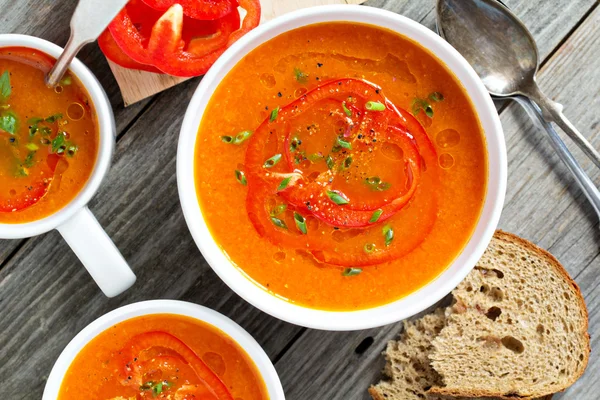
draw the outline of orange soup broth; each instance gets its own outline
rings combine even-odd
[[[390,303],[419,289],[440,275],[460,253],[470,238],[480,216],[486,192],[487,156],[484,135],[473,106],[465,91],[453,73],[429,52],[410,40],[393,32],[370,26],[350,23],[326,23],[301,28],[278,36],[253,51],[237,64],[217,88],[206,110],[199,130],[195,156],[196,186],[203,215],[214,238],[229,258],[252,280],[267,290],[290,301],[310,308],[347,311],[363,309]],[[351,277],[341,276],[342,268],[323,267],[290,249],[282,249],[259,236],[248,218],[245,205],[246,189],[235,180],[234,171],[243,167],[246,146],[225,145],[220,139],[220,135],[233,135],[245,129],[255,129],[276,106],[284,107],[302,94],[328,80],[347,77],[361,78],[381,86],[383,93],[397,106],[410,111],[415,98],[426,98],[432,92],[444,93],[444,101],[432,104],[436,114],[431,120],[421,111],[417,116],[435,146],[440,162],[446,168],[440,168],[441,185],[438,190],[438,215],[433,229],[416,249],[402,258],[380,265],[364,267],[361,274]],[[308,83],[300,84],[293,75],[296,67],[308,75]],[[397,240],[411,232],[396,232]]]
[[[120,351],[132,337],[147,332],[159,331],[166,332],[180,339],[202,359],[224,383],[236,400],[267,400],[269,396],[265,385],[256,366],[246,353],[234,340],[218,329],[201,321],[181,315],[163,314],[156,314],[134,318],[121,322],[106,330],[90,341],[72,362],[63,380],[57,400],[106,400],[121,396],[127,399],[131,397],[135,398],[137,391],[133,388],[121,385],[118,371],[124,367],[119,361]]]
[[[60,127],[68,134],[67,142],[77,145],[77,151],[72,157],[65,155],[61,156],[49,189],[45,196],[35,204],[22,210],[9,212],[0,212],[0,223],[23,223],[41,219],[54,213],[69,203],[86,184],[94,168],[97,156],[99,139],[97,117],[84,87],[73,75],[67,74],[70,84],[61,84],[59,89],[48,88],[45,84],[45,74],[54,62],[52,58],[38,51],[22,48],[0,48],[0,74],[9,71],[12,91],[8,99],[1,104],[10,106],[8,110],[16,115],[18,119],[17,130],[14,136],[17,144],[9,143],[11,135],[0,131],[0,198],[10,198],[15,192],[38,182],[45,176],[42,165],[49,154],[49,146],[41,143],[43,137],[38,133],[34,138],[30,139],[31,118],[46,118],[60,113],[64,117],[58,122],[66,124]],[[29,142],[39,147],[33,159],[35,163],[26,169],[28,176],[17,173],[30,152],[25,146]],[[41,123],[40,126],[46,126],[52,129],[52,135],[45,137],[51,141],[58,133],[57,123]],[[82,105],[72,108],[68,107],[75,103]]]

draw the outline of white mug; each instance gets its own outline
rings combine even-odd
[[[134,274],[117,248],[90,211],[87,204],[97,191],[109,168],[115,145],[116,130],[114,116],[108,98],[101,85],[89,69],[79,59],[74,59],[70,66],[70,72],[76,76],[86,89],[97,115],[99,131],[99,145],[96,163],[90,177],[83,188],[71,202],[61,209],[42,219],[26,223],[12,224],[0,224],[0,238],[7,239],[25,238],[42,234],[54,229],[58,230],[80,260],[106,296],[114,297],[132,286],[136,279]],[[0,36],[0,48],[9,47],[21,47],[34,49],[45,53],[55,58],[59,56],[63,49],[54,44],[39,38],[23,35],[5,34]]]

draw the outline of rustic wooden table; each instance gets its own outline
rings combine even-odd
[[[125,109],[116,84],[97,45],[88,45],[79,57],[98,76],[109,96],[116,114],[118,141],[112,169],[90,207],[139,277],[134,287],[115,299],[106,299],[57,232],[25,240],[0,240],[0,399],[40,399],[47,375],[62,349],[86,325],[108,311],[136,301],[161,298],[186,300],[213,308],[237,321],[257,339],[275,364],[289,400],[367,400],[366,387],[378,380],[383,361],[380,355],[387,341],[400,333],[401,323],[371,330],[340,333],[311,330],[281,322],[250,306],[219,280],[201,256],[186,227],[177,195],[175,162],[178,135],[182,117],[199,79],[192,80]],[[537,131],[519,106],[510,103],[498,105],[508,147],[509,167],[508,193],[500,227],[529,239],[554,253],[580,285],[589,308],[593,352],[585,376],[559,398],[582,400],[600,398],[600,291],[594,289],[600,284],[600,232],[594,211],[550,147],[544,133]],[[507,4],[521,17],[536,37],[543,62],[539,78],[542,88],[565,106],[566,114],[600,149],[600,2],[596,0],[506,0]],[[0,33],[19,33],[37,36],[64,46],[69,36],[69,20],[77,0],[0,0]],[[434,0],[372,0],[367,5],[385,8],[409,17],[433,29],[435,23]],[[598,185],[600,172],[573,146],[571,148]]]

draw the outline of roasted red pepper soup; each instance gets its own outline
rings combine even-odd
[[[54,63],[54,59],[36,50],[24,48],[1,48],[0,53],[0,223],[24,223],[44,218],[64,207],[78,194],[88,180],[96,161],[98,146],[98,129],[96,115],[85,88],[74,76],[67,74],[56,88],[48,88],[45,84],[45,75]]]
[[[219,86],[208,105],[199,129],[195,158],[196,185],[203,215],[213,236],[226,255],[252,280],[270,292],[303,306],[331,310],[363,309],[392,302],[419,289],[442,273],[464,248],[478,222],[486,194],[487,158],[484,135],[473,106],[456,77],[438,59],[416,43],[393,32],[370,26],[351,23],[328,23],[308,26],[280,35],[252,51],[232,69]]]
[[[121,322],[101,333],[84,347],[71,364],[62,382],[58,400],[133,400],[156,399],[190,400],[265,400],[269,398],[265,385],[255,365],[242,348],[226,334],[214,327],[195,319],[179,315],[165,314],[155,314],[135,318]]]

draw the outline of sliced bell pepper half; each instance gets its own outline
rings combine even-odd
[[[101,50],[108,59],[116,64],[125,68],[163,74],[162,72],[153,66],[140,63],[134,60],[122,51],[112,36],[112,35],[108,29],[102,33],[98,39],[98,44]]]
[[[178,4],[182,6],[184,14],[189,17],[198,20],[213,20],[221,18],[233,12],[238,6],[238,2],[235,0],[142,0],[149,6],[160,11],[165,11],[175,4]]]
[[[181,45],[182,39],[182,33],[185,26],[183,15],[183,8],[178,4],[173,5],[155,24],[148,45],[148,50],[155,66],[164,72],[173,76],[190,77],[204,75],[225,50],[246,33],[258,25],[260,21],[260,4],[258,0],[241,0],[239,5],[247,11],[247,13],[240,28],[229,35],[225,45],[209,53],[201,50],[200,44],[194,44],[187,49]]]

